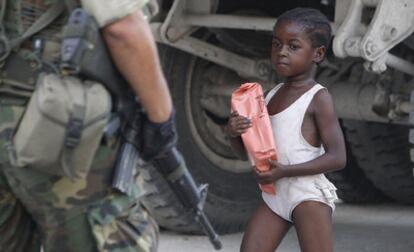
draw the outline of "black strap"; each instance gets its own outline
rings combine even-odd
[[[23,41],[37,33],[45,28],[53,22],[65,9],[65,4],[60,1],[58,1],[52,5],[49,9],[36,20],[22,36],[11,41],[10,42],[11,48],[14,48],[20,45]]]
[[[3,62],[8,56],[12,50],[20,46],[21,43],[35,34],[39,32],[45,28],[52,23],[55,19],[61,15],[66,8],[66,4],[61,1],[57,1],[44,13],[25,31],[23,35],[15,39],[11,40],[6,36],[4,28],[2,26],[3,20],[0,20],[0,44],[2,45],[0,48],[0,61]],[[0,19],[4,17],[4,14],[6,6],[6,1],[4,0],[1,2]]]

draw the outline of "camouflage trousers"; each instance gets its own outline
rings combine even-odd
[[[64,177],[48,175],[28,168],[19,168],[9,165],[7,155],[3,146],[12,129],[15,128],[25,108],[21,107],[0,104],[0,251],[11,251],[16,252],[25,251],[40,251],[41,245],[45,252],[54,251],[72,251],[76,252],[101,251],[121,252],[126,251],[156,251],[158,240],[158,228],[154,220],[139,202],[140,191],[137,186],[134,196],[127,196],[119,193],[110,187],[117,147],[111,147],[101,146],[96,155],[90,174],[84,179],[70,180]]]

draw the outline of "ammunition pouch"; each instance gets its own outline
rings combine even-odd
[[[35,86],[35,82],[39,72],[39,69],[30,64],[30,62],[17,53],[11,53],[6,62],[0,70],[0,94],[1,104],[4,105],[6,100],[11,101],[5,104],[21,106],[25,105],[30,98],[34,90]]]
[[[75,77],[60,77],[54,74],[41,73],[38,78],[35,90],[30,100],[24,115],[8,147],[11,164],[18,167],[28,167],[43,172],[54,175],[66,176],[72,179],[85,177],[89,172],[94,155],[98,148],[106,125],[109,119],[111,110],[111,99],[109,93],[100,83],[88,81],[83,82]]]

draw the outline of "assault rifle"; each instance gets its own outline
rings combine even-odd
[[[222,246],[218,236],[203,210],[207,194],[208,185],[205,184],[198,187],[187,167],[185,161],[180,153],[175,146],[167,149],[149,162],[160,172],[184,207],[188,211],[194,216],[194,220],[198,222],[203,231],[209,238],[215,249],[219,250]],[[119,190],[127,193],[131,191],[132,180],[134,176],[133,171],[137,164],[138,155],[133,142],[139,134],[142,120],[147,120],[142,112],[136,111],[131,119],[125,126],[123,131],[125,140],[123,144],[117,160],[117,165],[113,182],[113,186]]]
[[[139,154],[137,139],[145,138],[145,123],[147,118],[136,97],[132,96],[128,86],[112,62],[95,20],[82,9],[76,9],[71,13],[68,23],[64,29],[61,53],[61,68],[63,72],[80,75],[88,79],[99,81],[104,84],[111,93],[118,104],[117,108],[123,125],[122,129],[123,143],[117,158],[117,163],[113,180],[113,187],[124,193],[129,194],[133,185],[134,171],[137,167],[137,162]],[[149,161],[162,175],[184,207],[193,214],[194,220],[198,222],[204,232],[209,238],[215,249],[221,249],[222,245],[217,234],[203,211],[204,205],[207,195],[207,185],[198,186],[187,168],[184,160],[174,143]],[[116,131],[120,123],[109,124],[111,131]]]

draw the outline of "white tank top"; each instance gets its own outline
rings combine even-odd
[[[315,94],[320,90],[324,88],[321,84],[317,84],[303,94],[294,102],[288,107],[282,111],[274,115],[270,115],[269,114],[273,130],[273,134],[276,146],[278,157],[278,162],[286,165],[303,163],[314,159],[325,153],[323,146],[317,147],[313,146],[303,137],[301,128],[305,114]],[[266,106],[272,98],[284,83],[276,85],[266,96],[265,98]]]

